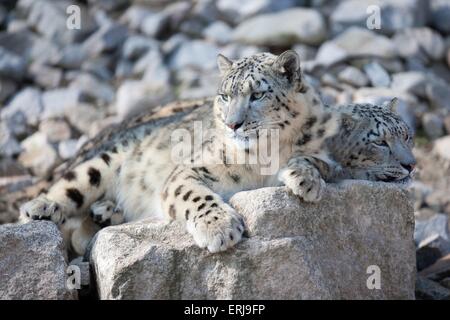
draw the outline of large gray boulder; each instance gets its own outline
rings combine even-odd
[[[60,299],[77,299],[76,290],[69,290],[66,286],[66,280],[67,260],[62,237],[55,224],[45,221],[17,225],[6,225],[0,226],[0,300],[7,299],[37,299],[41,300]]]
[[[245,218],[250,237],[225,253],[211,254],[196,246],[190,237],[178,223],[165,224],[156,222],[144,221],[106,228],[98,233],[90,252],[90,260],[95,274],[100,298],[105,299],[414,299],[415,253],[413,238],[414,219],[412,205],[408,191],[393,184],[362,182],[344,182],[337,185],[329,185],[322,201],[317,204],[307,204],[287,192],[284,187],[258,189],[237,194],[229,201]],[[380,282],[371,282],[378,269]]]

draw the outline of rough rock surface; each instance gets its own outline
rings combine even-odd
[[[286,192],[285,188],[268,188],[238,193],[229,202],[244,215],[250,237],[229,251],[218,254],[211,254],[197,247],[189,235],[176,223],[165,225],[160,222],[147,221],[106,228],[99,232],[90,252],[90,259],[95,273],[100,298],[105,299],[380,299],[414,299],[415,265],[415,252],[413,240],[414,219],[412,206],[408,192],[392,184],[360,182],[346,182],[329,186],[323,200],[318,204],[306,204]],[[367,267],[377,265],[381,271],[381,289],[368,289],[367,281],[371,274],[367,274]]]
[[[77,293],[66,289],[66,277],[67,261],[62,238],[56,226],[50,222],[33,222],[22,225],[6,225],[0,226],[0,299],[77,299]]]

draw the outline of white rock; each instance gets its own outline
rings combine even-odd
[[[260,15],[242,22],[235,30],[232,37],[236,41],[256,45],[288,46],[300,42],[305,44],[316,45],[322,42],[325,38],[327,33],[325,20],[319,12],[313,9],[296,8],[276,13]]]
[[[341,1],[332,13],[330,17],[330,21],[334,32],[340,32],[351,26],[358,26],[364,28],[374,27],[373,30],[382,33],[391,34],[398,30],[410,27],[424,26],[427,22],[428,16],[428,0],[349,0],[347,1]],[[380,15],[380,23],[379,28],[373,25],[375,14],[378,12]],[[376,12],[375,9],[369,10],[372,8],[377,8],[380,10]]]
[[[33,125],[37,125],[40,116],[43,110],[42,100],[42,96],[41,91],[35,88],[31,87],[26,87],[16,94],[5,108],[1,110],[1,116],[3,119],[14,116],[13,115],[18,112],[21,112],[25,114],[28,124]]]
[[[413,242],[414,216],[408,192],[393,184],[361,182],[347,182],[337,186],[329,185],[323,199],[317,204],[305,204],[296,197],[288,194],[284,188],[265,188],[236,194],[230,202],[244,216],[250,238],[224,253],[211,254],[195,245],[189,234],[177,223],[166,225],[149,221],[144,221],[103,229],[97,235],[90,253],[90,257],[101,299],[373,299],[414,299],[415,259],[415,250]],[[367,289],[368,267],[377,265],[382,271],[382,283],[380,291]]]
[[[212,41],[218,44],[226,44],[230,42],[232,35],[232,29],[225,23],[221,21],[216,21],[210,25],[203,31],[203,35],[205,39]]]
[[[339,80],[357,87],[362,87],[367,85],[369,81],[369,80],[365,74],[357,68],[352,66],[346,66],[340,73],[339,71],[338,78]]]
[[[299,1],[287,0],[254,0],[250,1],[232,0],[217,0],[217,8],[230,20],[234,23],[238,23],[249,18],[250,17],[264,13],[280,11],[292,7],[302,5],[305,1],[297,0]]]
[[[67,258],[62,237],[54,222],[40,221],[19,225],[6,225],[0,226],[0,278],[0,300],[70,300],[77,299],[77,290],[69,290],[66,285],[67,278]]]
[[[6,123],[4,122],[0,122],[0,155],[4,157],[11,157],[18,154],[23,150],[20,146],[20,145],[9,128],[8,128]]]
[[[430,139],[435,139],[440,137],[444,135],[444,125],[443,118],[440,116],[434,113],[426,112],[422,117],[422,125],[424,129],[425,132]]]
[[[75,156],[78,149],[78,140],[76,139],[68,139],[70,140],[65,140],[60,142],[58,146],[58,152],[60,157],[64,160],[70,159],[71,158]]]
[[[396,34],[393,38],[395,44],[399,55],[405,58],[414,58],[412,57],[429,59],[437,61],[441,60],[444,56],[445,52],[445,46],[444,41],[440,35],[440,34],[427,27],[421,28],[413,28],[404,30]],[[425,57],[422,55],[425,54]]]
[[[449,163],[450,163],[450,135],[438,139],[434,141],[433,152],[439,156],[441,158]]]
[[[31,169],[35,175],[42,177],[46,176],[56,165],[58,161],[58,157],[57,153],[48,141],[47,136],[43,133],[38,132],[28,137],[22,141],[21,146],[24,151],[20,155],[18,159],[23,166]]]
[[[63,120],[59,120],[49,119],[41,122],[39,126],[39,132],[45,134],[49,142],[53,143],[69,139],[71,136],[71,130],[68,124]]]
[[[13,81],[9,79],[4,78],[0,78],[0,103],[4,103],[7,99],[15,93],[17,89],[17,84]]]
[[[175,70],[184,68],[188,67],[192,67],[202,69],[215,69],[217,64],[216,63],[217,56],[219,52],[218,47],[213,44],[200,40],[194,40],[187,42],[182,42],[178,49],[174,53],[169,62],[169,67]]]
[[[389,74],[379,63],[375,62],[371,62],[365,65],[364,66],[364,70],[372,85],[372,86],[377,87],[387,87],[389,86],[391,81],[390,78]]]
[[[127,80],[122,83],[117,92],[117,96],[115,105],[118,116],[123,119],[154,107],[168,101],[167,92],[161,92],[155,91],[155,87],[150,83],[145,81]]]
[[[365,56],[385,58],[394,58],[396,55],[396,50],[390,39],[384,36],[375,34],[369,30],[356,27],[351,27],[341,34],[332,40],[324,42],[320,47],[316,57],[316,62],[320,65],[329,66],[340,61],[350,58],[357,57],[365,57]]]
[[[45,91],[42,95],[43,112],[40,119],[56,118],[64,116],[68,109],[75,108],[82,100],[82,94],[79,89],[71,88],[60,88],[52,90]]]

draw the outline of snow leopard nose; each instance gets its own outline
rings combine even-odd
[[[235,122],[231,122],[233,123],[226,123],[226,125],[230,128],[235,131],[240,127],[241,127],[244,122],[239,123]]]
[[[415,166],[414,162],[413,164],[401,164],[404,169],[405,167],[405,169],[409,171],[407,172],[412,172],[414,170]]]

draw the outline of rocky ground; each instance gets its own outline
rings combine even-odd
[[[450,292],[450,71],[450,0],[375,1],[361,0],[334,1],[318,0],[208,0],[186,1],[150,0],[89,0],[85,1],[47,0],[5,0],[0,3],[0,189],[3,196],[20,189],[49,174],[59,164],[72,156],[83,143],[107,125],[118,122],[133,114],[173,100],[209,96],[215,93],[218,76],[215,61],[218,52],[234,59],[262,51],[280,52],[290,47],[300,53],[305,74],[322,95],[325,103],[371,102],[378,103],[396,96],[401,100],[397,111],[416,133],[417,174],[412,189],[414,195],[415,231],[418,277],[416,292],[418,298],[450,298]],[[67,8],[75,3],[81,11],[80,29],[67,29]],[[367,28],[368,6],[375,3],[379,6],[381,15],[380,29]],[[16,218],[0,206],[0,223],[12,222]]]

